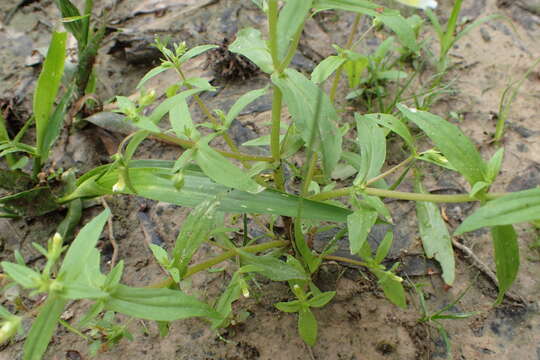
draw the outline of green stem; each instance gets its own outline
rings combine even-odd
[[[352,264],[358,266],[369,267],[369,264],[368,264],[364,262],[344,257],[329,255],[323,255],[322,258],[326,260],[330,260]]]
[[[238,250],[251,253],[256,253],[275,248],[286,247],[289,243],[282,240],[278,240],[261,244],[244,247],[237,249],[232,249],[206,261],[189,267],[185,275],[182,280],[183,280],[197,273],[208,269],[222,262],[238,255],[239,255]],[[150,288],[160,288],[167,287],[173,284],[174,280],[172,278],[169,278],[157,283],[149,285]]]
[[[277,30],[278,14],[278,0],[269,0],[268,5],[268,14],[269,36],[269,48],[272,58],[273,64],[275,69],[279,72],[278,38]]]
[[[334,103],[338,87],[343,69],[343,66],[340,66],[336,71],[333,81],[330,93],[330,99],[332,103]],[[356,14],[349,37],[346,44],[345,48],[350,49],[353,44],[354,39],[358,31],[359,24],[361,16],[360,14]]]
[[[198,94],[194,94],[193,97],[199,107],[204,114],[212,123],[216,128],[220,127],[221,125],[215,116],[213,116],[211,112],[201,99]],[[240,153],[238,148],[230,136],[227,132],[223,132],[223,137],[228,146],[233,153]],[[185,82],[186,78],[179,65],[176,69],[182,80]],[[186,84],[185,86],[189,89],[193,89],[193,86]],[[249,164],[242,162],[242,164],[248,168],[250,167]]]
[[[383,173],[371,179],[366,182],[366,186],[368,186],[390,175],[398,170],[408,164],[416,158],[412,154],[411,156],[402,162]]]
[[[309,186],[313,178],[316,166],[317,160],[318,158],[317,153],[312,152],[309,160],[309,164],[304,180],[302,191],[302,195],[303,197],[307,196],[308,192]]]
[[[387,198],[391,198],[403,200],[420,201],[424,201],[440,203],[456,203],[480,201],[479,199],[472,197],[468,194],[446,195],[426,194],[405,192],[388,190],[373,188],[366,188],[360,191],[368,195],[370,195]],[[318,194],[309,198],[310,200],[321,201],[347,196],[349,196],[358,190],[356,187],[347,187],[345,188],[339,189]],[[507,195],[504,193],[490,193],[485,195],[485,200],[492,200]]]

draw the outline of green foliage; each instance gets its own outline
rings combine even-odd
[[[47,260],[42,268],[29,267],[18,253],[14,262],[0,263],[9,281],[32,294],[46,294],[46,301],[31,313],[38,313],[24,344],[24,359],[41,359],[58,324],[92,342],[91,352],[132,336],[115,318],[115,313],[158,322],[161,335],[167,334],[169,322],[192,317],[203,317],[216,329],[227,326],[239,319],[234,313],[234,303],[250,295],[250,288],[260,277],[288,283],[295,299],[274,304],[281,311],[297,314],[299,336],[310,346],[315,345],[319,327],[313,309],[326,306],[335,295],[335,291],[321,292],[311,280],[325,259],[350,262],[373,274],[388,300],[400,308],[407,307],[406,290],[398,273],[399,263],[388,265],[386,259],[392,247],[394,234],[391,227],[375,249],[368,237],[375,223],[392,223],[392,215],[382,197],[415,201],[419,230],[426,256],[439,261],[446,284],[455,282],[455,263],[450,234],[435,202],[481,201],[483,205],[457,228],[456,235],[486,227],[491,227],[499,288],[498,305],[515,280],[519,269],[518,238],[512,224],[540,220],[540,189],[532,189],[504,196],[488,193],[501,168],[504,150],[499,149],[486,163],[470,139],[457,126],[427,111],[443,75],[436,77],[426,95],[414,93],[411,84],[415,75],[405,71],[426,51],[419,39],[422,20],[416,15],[405,20],[398,12],[365,0],[334,0],[286,1],[280,10],[278,0],[254,1],[268,16],[268,40],[259,29],[242,29],[228,49],[250,60],[269,76],[268,86],[242,94],[228,109],[208,109],[199,94],[218,90],[207,79],[184,77],[184,66],[190,60],[217,47],[209,44],[189,48],[184,42],[170,45],[158,39],[154,44],[163,56],[160,64],[145,74],[136,87],[142,91],[137,99],[116,96],[116,112],[123,114],[123,121],[137,128],[121,144],[109,163],[89,171],[75,180],[72,169],[63,175],[64,191],[59,194],[46,186],[33,186],[60,131],[75,88],[69,84],[55,107],[63,74],[66,33],[54,33],[34,97],[36,147],[19,142],[31,122],[11,140],[4,119],[0,117],[0,156],[5,156],[11,170],[1,171],[2,186],[16,192],[0,198],[1,216],[41,215],[67,204],[68,214],[46,246],[34,243],[34,247]],[[168,277],[147,287],[128,287],[121,282],[125,264],[121,260],[107,273],[102,273],[101,257],[96,245],[111,212],[104,211],[83,227],[71,245],[64,245],[81,216],[84,199],[117,194],[133,195],[182,206],[194,208],[182,225],[172,251],[152,244],[148,246]],[[356,12],[372,19],[368,32],[385,26],[393,32],[371,55],[354,52],[358,20],[344,49],[336,45],[336,54],[321,61],[309,75],[288,67],[297,51],[306,19],[315,12],[329,9]],[[75,36],[79,44],[80,71],[75,83],[88,85],[91,67],[105,29],[91,30],[90,23],[93,1],[87,0],[81,12],[68,0],[57,0],[67,30]],[[271,147],[260,151],[270,156],[258,156],[243,152],[227,132],[246,107],[269,92],[272,88],[272,122],[266,134],[243,145]],[[411,171],[419,173],[426,161],[443,169],[460,173],[472,187],[468,194],[446,195],[427,194],[418,176],[414,192],[395,191]],[[187,278],[233,259],[230,280],[216,299],[207,299],[185,292]],[[427,13],[440,40],[439,70],[445,73],[448,49],[471,28],[455,34],[461,1],[457,1],[445,31],[431,11]],[[134,160],[138,148],[149,135],[185,149],[174,161]],[[350,92],[344,100],[354,100],[369,110],[378,105],[377,113],[354,113],[356,128],[346,123],[348,107],[336,106],[336,93],[342,73],[346,78]],[[463,318],[471,315],[449,313],[450,306],[429,314],[421,290],[417,288],[424,315],[421,321],[434,323],[448,345],[449,336],[439,320]],[[321,222],[347,223],[320,254],[311,247],[312,236],[328,225]],[[79,323],[74,326],[59,319],[68,301],[86,299],[92,304]],[[0,341],[10,340],[21,327],[22,317],[0,307]],[[177,82],[160,94],[144,88],[150,79],[168,70],[179,76]],[[386,170],[387,140],[394,133],[407,159]],[[34,178],[14,170],[23,164],[11,155],[19,151],[35,158]],[[332,256],[336,241],[348,233],[350,252],[362,261]],[[420,152],[408,124],[413,123],[437,148]],[[272,240],[249,237],[247,216],[252,216]],[[196,255],[205,242],[223,251],[194,265]],[[404,92],[411,92],[417,106],[424,95],[422,111],[405,106]],[[354,178],[350,187],[339,188],[334,179]],[[197,106],[207,120],[194,119],[189,105]],[[237,230],[238,213],[243,215],[242,236],[229,235]],[[329,96],[321,84],[334,77]],[[387,185],[387,177],[400,171],[395,184]],[[283,109],[286,105],[293,121],[285,123]],[[215,139],[222,139],[228,148],[216,149]],[[352,147],[345,145],[348,131],[353,132]],[[283,234],[274,230],[283,225]],[[386,86],[393,81],[397,89]]]

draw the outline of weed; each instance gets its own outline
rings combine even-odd
[[[84,227],[70,246],[65,245],[63,224],[46,249],[36,243],[35,247],[47,260],[42,270],[27,266],[19,255],[15,263],[4,261],[1,265],[10,282],[30,291],[28,296],[45,295],[35,308],[13,314],[1,307],[0,341],[8,340],[20,329],[21,319],[36,316],[24,346],[24,359],[41,359],[69,300],[89,299],[92,304],[78,326],[62,323],[80,334],[86,326],[99,327],[102,337],[97,344],[112,344],[129,333],[112,319],[112,312],[158,322],[161,333],[166,334],[169,322],[190,317],[206,318],[215,330],[232,324],[234,302],[251,295],[250,288],[260,276],[289,284],[292,299],[274,304],[279,310],[297,314],[299,335],[308,345],[315,345],[318,325],[312,309],[325,306],[336,295],[333,291],[321,292],[311,280],[324,260],[337,260],[359,265],[374,275],[388,300],[400,307],[408,306],[402,278],[396,275],[399,262],[388,267],[383,264],[394,239],[390,229],[376,249],[366,239],[375,223],[393,223],[392,216],[382,198],[391,198],[415,201],[420,235],[426,255],[440,262],[444,282],[451,286],[456,276],[451,236],[436,203],[479,202],[483,205],[455,229],[454,236],[485,227],[491,228],[499,288],[498,305],[514,281],[519,267],[519,253],[514,223],[539,221],[540,188],[502,195],[489,190],[501,168],[504,152],[500,150],[487,162],[458,127],[435,114],[405,105],[398,97],[378,109],[386,113],[354,114],[356,152],[343,150],[344,135],[351,130],[334,106],[339,78],[344,72],[353,88],[361,85],[363,71],[368,71],[366,84],[379,89],[387,67],[387,46],[397,40],[413,54],[420,50],[415,22],[406,20],[398,12],[367,1],[337,0],[286,1],[280,10],[278,0],[254,1],[268,17],[268,38],[255,28],[242,29],[228,50],[247,58],[269,77],[268,86],[244,94],[228,109],[209,109],[198,94],[217,90],[206,79],[186,77],[182,68],[187,61],[217,47],[211,44],[188,48],[183,42],[170,47],[158,38],[155,45],[163,55],[161,64],[146,74],[137,87],[143,89],[149,79],[165,71],[178,75],[178,82],[160,94],[148,88],[135,100],[120,96],[116,97],[117,111],[138,130],[125,138],[111,162],[72,180],[65,195],[53,198],[56,205],[107,195],[127,194],[193,208],[171,250],[151,245],[151,251],[167,276],[141,289],[121,284],[124,264],[121,260],[107,275],[100,270],[100,255],[95,246],[110,213],[107,209]],[[288,66],[297,50],[305,20],[315,12],[331,9],[350,11],[358,14],[347,45],[320,63],[310,77]],[[50,116],[62,71],[65,34],[55,34],[36,93],[34,106],[39,141],[35,148],[4,139],[5,146],[29,153],[40,170],[58,132],[57,119]],[[271,91],[272,95],[272,118],[268,137],[257,139],[257,143],[271,146],[268,156],[257,156],[243,152],[228,134],[229,127],[247,105]],[[230,282],[216,300],[188,295],[185,282],[194,274],[209,270],[229,259],[235,262]],[[470,184],[470,193],[450,195],[428,194],[424,189],[421,172],[424,160],[461,175]],[[324,222],[345,223],[349,239],[351,253],[362,260],[333,256],[331,243],[322,254],[312,250],[310,238]],[[352,51],[360,15],[367,15],[396,33],[374,54],[365,57]],[[133,159],[141,142],[150,136],[181,146],[185,151],[174,161]],[[457,1],[445,33],[432,18],[443,49],[438,59],[439,70],[446,70],[448,48],[465,33],[454,34],[461,1]],[[401,163],[385,171],[387,137],[391,132],[401,139],[410,156]],[[303,165],[292,169],[302,179],[298,188],[288,187],[286,167],[293,154],[303,158]],[[335,168],[347,164],[354,179],[351,186],[338,187],[331,180]],[[192,265],[193,257],[205,242],[223,250],[220,254]],[[226,214],[243,214],[241,245],[232,240],[235,229],[228,226]],[[271,239],[251,239],[247,231],[247,215],[265,228]],[[436,148],[421,151],[407,124],[413,124],[433,142]],[[395,190],[410,171],[414,172],[415,192]],[[432,314],[424,307],[424,321],[436,324],[448,315],[445,308]],[[208,122],[194,122],[187,102],[192,98]],[[333,75],[333,85],[328,95],[320,84]],[[217,149],[212,142],[221,136],[229,149]],[[289,126],[282,119],[285,105],[293,120]],[[386,184],[389,174],[402,173],[393,185]],[[382,93],[376,89],[369,96],[379,102]],[[402,1],[411,5],[427,5],[433,2]],[[283,232],[273,231],[280,216]],[[257,215],[267,215],[268,225]],[[161,120],[168,115],[169,124]]]

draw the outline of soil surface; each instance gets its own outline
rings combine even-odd
[[[98,354],[96,359],[164,359],[332,359],[355,360],[397,359],[443,359],[449,357],[436,327],[417,321],[422,316],[417,294],[409,288],[407,310],[401,310],[386,301],[373,278],[359,270],[331,262],[323,265],[315,280],[322,290],[337,290],[337,297],[327,306],[315,311],[319,326],[318,344],[310,349],[298,338],[295,315],[279,312],[272,304],[292,298],[286,285],[262,281],[250,298],[235,303],[236,313],[247,315],[235,325],[216,333],[202,320],[174,321],[167,337],[161,337],[155,323],[135,320],[128,323],[134,340],[124,340]],[[441,320],[453,346],[451,358],[464,360],[503,359],[540,360],[540,252],[531,247],[539,238],[529,225],[517,226],[522,257],[520,274],[512,290],[514,298],[493,309],[497,288],[469,256],[456,248],[456,282],[452,288],[445,287],[436,264],[423,258],[413,203],[389,201],[394,216],[396,239],[390,258],[403,262],[403,273],[413,283],[422,283],[429,309],[433,312],[450,303],[464,290],[467,295],[449,311],[454,313],[476,311],[476,316],[460,320]],[[487,22],[462,39],[449,53],[453,65],[446,78],[450,90],[431,111],[454,121],[470,136],[487,159],[498,149],[490,140],[495,129],[501,97],[506,87],[524,75],[540,54],[540,4],[538,0],[478,0],[465,2],[460,21],[466,23],[491,14],[503,14],[507,19]],[[141,76],[159,61],[159,54],[150,45],[156,35],[195,45],[206,43],[227,44],[242,27],[253,26],[265,31],[265,18],[249,0],[104,0],[96,2],[96,14],[114,5],[106,21],[110,29],[97,60],[98,96],[104,103],[116,95],[132,95]],[[0,105],[9,122],[10,131],[17,132],[31,112],[32,95],[44,52],[59,15],[51,0],[3,0],[0,6],[0,89]],[[189,209],[134,197],[118,196],[105,199],[113,214],[112,229],[118,245],[118,258],[125,260],[125,284],[144,286],[164,276],[148,249],[148,241],[171,248]],[[509,113],[504,141],[505,161],[493,191],[517,191],[540,185],[540,66],[525,79]],[[105,119],[103,126],[90,125],[62,135],[52,156],[53,167],[77,168],[80,174],[108,161],[125,134]],[[320,60],[333,53],[332,44],[344,45],[355,15],[342,12],[325,12],[309,20],[293,66],[302,71],[311,71]],[[220,90],[202,97],[210,108],[226,109],[244,92],[264,86],[266,78],[248,67],[229,74],[227,66],[210,66],[217,61],[199,57],[188,64],[187,76],[205,76]],[[44,263],[31,242],[45,243],[63,217],[62,211],[45,216],[15,220],[0,220],[0,260],[13,260],[13,252],[18,249],[29,263]],[[264,134],[270,118],[271,96],[263,97],[246,109],[230,131],[239,144]],[[63,328],[58,329],[44,359],[90,359],[87,341]],[[227,285],[233,265],[222,265],[225,271],[196,275],[191,279],[190,291],[203,297],[214,297]],[[427,190],[440,193],[467,192],[466,184],[450,172],[428,167],[426,171]],[[494,270],[492,247],[488,232],[480,230],[455,239],[472,250],[479,260]],[[146,139],[137,158],[176,159],[181,149]],[[470,204],[454,205],[441,205],[451,231],[476,207]],[[12,344],[0,348],[0,360],[21,359],[24,336],[18,336]],[[63,315],[66,321],[75,322],[87,307],[86,303],[72,303]],[[164,74],[153,79],[148,86],[162,92],[177,80]],[[100,241],[106,268],[113,254],[107,228]],[[389,35],[378,31],[361,44],[367,51]],[[102,202],[94,202],[84,211],[83,224],[102,210]],[[443,20],[448,18],[453,1],[440,0],[437,13]],[[194,260],[199,261],[217,252],[212,247],[203,247]],[[341,103],[344,119],[351,119],[356,105]],[[388,167],[404,159],[390,147]],[[425,27],[427,46],[436,49],[437,43]],[[426,82],[434,71],[428,66],[418,82]],[[201,114],[193,107],[194,120],[202,120]],[[17,293],[3,294],[2,303]],[[27,299],[29,307],[38,299]],[[405,15],[415,11],[403,8]],[[254,225],[250,232],[261,231]]]

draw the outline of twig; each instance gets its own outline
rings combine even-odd
[[[110,218],[109,216],[108,223],[109,240],[113,249],[112,258],[111,256],[110,266],[111,270],[113,269],[116,264],[117,259],[118,255],[118,246],[114,236],[113,227],[113,221],[111,216]],[[110,211],[110,209],[105,199],[101,198],[102,206]]]
[[[312,360],[316,360],[316,359],[313,352],[312,347],[306,344],[305,345],[308,351],[309,356],[310,354],[310,359]]]
[[[465,245],[459,242],[457,238],[452,237],[453,246],[457,248],[462,252],[470,259],[472,264],[486,276],[490,279],[492,283],[496,285],[499,289],[499,283],[497,279],[496,275],[484,262],[476,256],[472,250]],[[511,300],[521,304],[525,304],[526,302],[521,296],[513,293],[514,292],[507,291],[504,296]]]

